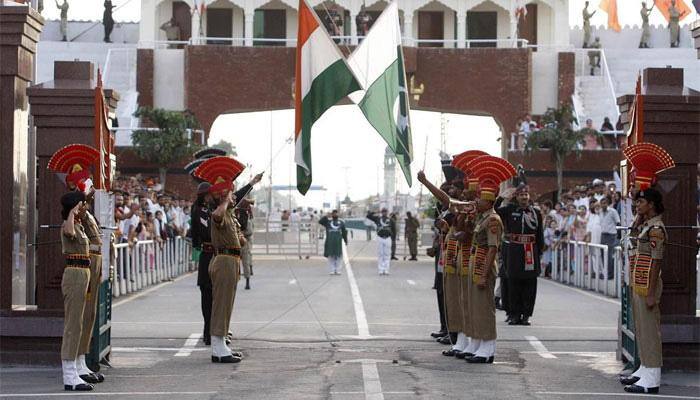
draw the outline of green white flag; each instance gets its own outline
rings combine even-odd
[[[368,34],[348,59],[348,64],[359,81],[363,90],[354,93],[349,96],[359,107],[369,122],[384,139],[395,155],[409,186],[412,184],[410,165],[413,158],[408,96],[401,40],[398,9],[394,0],[383,12],[372,27]]]

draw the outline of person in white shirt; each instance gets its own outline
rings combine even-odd
[[[295,232],[299,230],[301,220],[301,216],[300,215],[297,211],[296,209],[293,209],[291,214],[290,217],[291,230]]]
[[[605,192],[605,183],[600,179],[594,179],[592,183],[594,194],[594,198],[599,202],[605,197],[608,195]]]
[[[600,201],[601,209],[599,214],[600,218],[601,234],[601,244],[608,246],[608,259],[607,278],[609,280],[614,278],[614,267],[613,263],[614,257],[614,249],[619,243],[617,236],[617,227],[620,223],[620,217],[616,210],[610,206],[611,201],[609,197],[605,197]]]

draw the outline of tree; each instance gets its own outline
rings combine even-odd
[[[579,157],[582,143],[587,130],[575,130],[573,126],[579,122],[574,115],[572,106],[568,103],[563,103],[557,108],[548,108],[542,119],[543,128],[538,131],[531,132],[527,139],[526,151],[529,155],[533,150],[548,149],[551,151],[552,160],[555,164],[557,179],[557,198],[560,200],[563,188],[563,171],[565,158],[575,152]]]
[[[146,119],[152,125],[158,128],[158,131],[148,130],[137,130],[132,133],[132,141],[137,155],[144,160],[158,164],[161,184],[165,189],[167,167],[182,160],[185,156],[190,156],[201,147],[194,140],[193,130],[199,129],[199,124],[192,114],[147,107],[141,107],[134,113],[135,117]]]
[[[234,146],[229,142],[224,140],[220,140],[219,142],[210,147],[226,151],[229,155],[236,157],[237,155],[236,147]]]

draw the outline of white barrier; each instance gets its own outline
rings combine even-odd
[[[605,245],[588,243],[579,241],[561,241],[554,247],[552,255],[552,279],[572,286],[597,292],[612,297],[619,298],[621,293],[621,286],[624,265],[621,246],[614,249],[612,270],[608,271],[608,247]],[[611,272],[613,279],[607,279]]]
[[[112,272],[113,282],[113,296],[117,297],[139,291],[150,286],[172,279],[194,269],[196,265],[191,260],[192,247],[190,240],[179,237],[161,242],[156,242],[152,240],[138,241],[132,246],[126,243],[114,245],[115,257],[114,268]]]

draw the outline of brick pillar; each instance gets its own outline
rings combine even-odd
[[[662,192],[665,209],[663,216],[665,224],[671,226],[683,226],[694,225],[696,218],[696,181],[700,150],[700,97],[683,87],[683,68],[646,68],[643,75],[644,113],[644,134],[643,141],[658,144],[668,151],[676,163],[676,167],[659,174],[657,188]],[[662,267],[663,293],[661,301],[663,353],[664,367],[670,369],[687,369],[696,370],[700,367],[697,361],[700,356],[700,318],[696,317],[696,230],[688,229],[669,229]],[[617,98],[626,131],[629,126],[629,111],[635,96],[628,95]]]
[[[26,304],[26,282],[27,264],[26,260],[27,252],[29,216],[29,187],[33,188],[32,175],[29,170],[29,160],[34,156],[30,152],[30,133],[28,129],[28,105],[26,90],[34,78],[34,61],[37,42],[45,20],[32,8],[23,6],[0,6],[0,172],[0,185],[3,189],[0,193],[0,260],[0,310],[10,310],[13,303]],[[13,279],[20,285],[13,289]]]
[[[83,143],[94,146],[94,119],[95,83],[92,78],[95,74],[91,63],[78,61],[70,62],[56,61],[54,68],[54,80],[34,86],[28,89],[29,100],[32,106],[31,113],[34,118],[36,130],[37,184],[39,194],[37,204],[37,220],[40,225],[58,225],[62,223],[59,199],[66,191],[64,183],[59,180],[55,174],[47,169],[48,162],[53,153],[61,147],[74,143]],[[60,244],[37,247],[37,305],[40,310],[62,310],[63,304],[60,285],[63,269]],[[40,229],[37,236],[39,242],[53,242],[60,240],[59,229]],[[105,89],[105,99],[110,108],[110,113],[114,112],[118,98],[117,94],[111,90]]]
[[[565,103],[570,103],[575,89],[575,55],[571,52],[560,52],[558,55],[558,95],[557,99],[558,103],[567,102]]]

